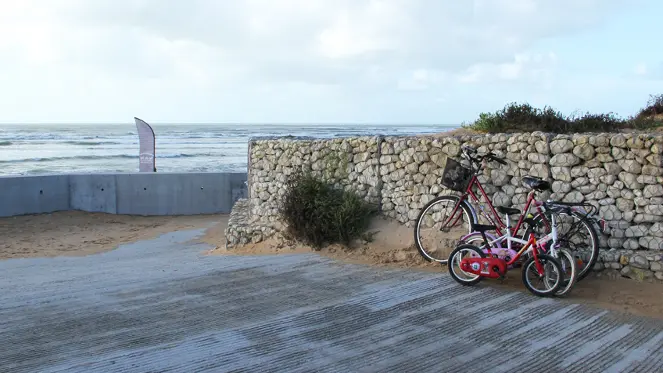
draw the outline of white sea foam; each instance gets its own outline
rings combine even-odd
[[[136,172],[138,165],[138,137],[132,124],[120,125],[3,125],[0,134],[0,174],[32,174],[78,172]],[[355,124],[321,125],[216,125],[152,124],[156,138],[156,164],[159,172],[213,172],[217,171],[234,172],[246,172],[248,140],[252,137],[279,136],[308,136],[324,138],[370,135],[397,135],[441,132],[457,127],[453,125],[426,126],[396,125],[359,125]]]

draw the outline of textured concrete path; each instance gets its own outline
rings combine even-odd
[[[520,372],[663,372],[663,322],[641,318],[630,318],[610,312],[485,286],[466,288],[454,283],[447,274],[428,274],[341,264],[313,255],[243,257],[205,256],[205,246],[190,242],[200,231],[172,233],[153,240],[124,246],[114,251],[89,257],[9,260],[0,262],[0,372],[429,372]]]

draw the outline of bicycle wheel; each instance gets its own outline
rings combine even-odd
[[[556,212],[557,233],[559,246],[568,249],[576,259],[577,269],[577,277],[576,282],[580,281],[586,277],[592,269],[599,257],[599,245],[598,234],[593,224],[587,217],[576,211],[568,211]],[[550,229],[545,229],[545,225],[542,220],[543,216],[540,214],[536,214],[531,227],[536,231],[535,235],[544,235],[550,232]],[[552,211],[544,211],[548,226],[550,224]]]
[[[539,253],[541,254],[537,254],[537,259],[544,269],[544,273],[541,277],[537,271],[535,258],[531,255],[523,265],[522,274],[522,280],[527,289],[533,294],[537,296],[550,296],[555,294],[559,290],[563,283],[563,274],[561,266],[558,260],[547,254]],[[543,284],[544,288],[540,289],[534,287],[534,280],[538,280],[539,283]],[[530,279],[530,275],[533,275],[533,279]]]
[[[484,250],[486,249],[483,237],[480,232],[475,231],[466,236],[463,240],[459,240],[458,244],[468,244],[476,246],[483,251]]]
[[[465,202],[461,201],[459,197],[451,195],[443,195],[435,198],[425,205],[421,210],[416,220],[414,230],[414,241],[418,251],[422,257],[428,261],[434,261],[442,264],[446,264],[450,253],[454,248],[457,241],[462,235],[471,233],[473,222],[474,224],[472,212]]]
[[[577,279],[577,267],[575,259],[573,255],[566,249],[557,250],[558,257],[555,258],[559,260],[561,265],[561,269],[564,275],[562,285],[559,289],[554,295],[557,296],[564,296],[568,294],[571,290],[575,284]]]
[[[467,254],[472,258],[485,258],[486,256],[478,247],[468,244],[463,244],[457,246],[451,253],[449,256],[448,263],[449,272],[452,278],[457,282],[463,285],[469,286],[470,285],[474,285],[481,281],[484,278],[482,276],[466,272],[460,268],[460,261],[466,257],[461,254]],[[457,267],[453,266],[457,264]]]

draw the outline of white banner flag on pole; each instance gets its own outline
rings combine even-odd
[[[135,121],[139,138],[139,172],[156,172],[155,159],[155,137],[154,132],[150,125],[142,120],[135,117]]]

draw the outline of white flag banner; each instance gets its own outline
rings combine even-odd
[[[155,159],[155,137],[154,132],[150,125],[142,120],[135,117],[135,121],[139,138],[139,172],[156,172]]]

